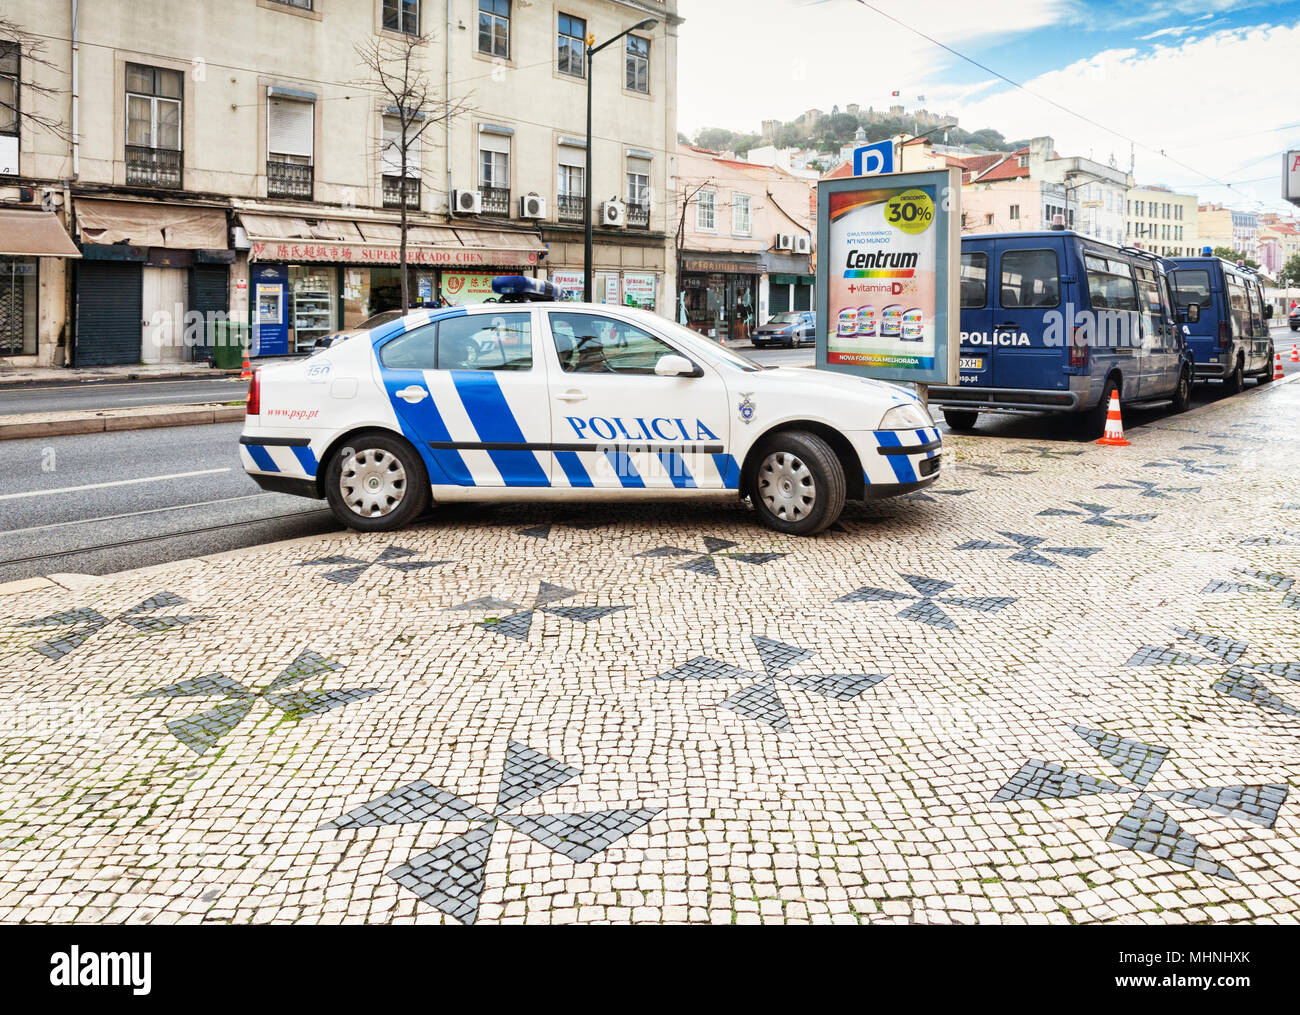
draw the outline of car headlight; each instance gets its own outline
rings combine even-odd
[[[901,430],[922,428],[934,426],[933,421],[925,406],[918,401],[893,407],[885,412],[876,429],[887,430]]]

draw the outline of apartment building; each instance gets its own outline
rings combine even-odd
[[[195,314],[225,313],[254,324],[263,356],[305,350],[320,336],[400,305],[399,224],[403,202],[409,218],[409,287],[415,304],[485,300],[494,275],[527,273],[582,289],[586,175],[592,173],[595,298],[661,308],[677,290],[669,223],[676,136],[676,0],[196,0],[187,4],[8,0],[6,16],[33,37],[49,66],[27,53],[0,52],[0,99],[10,70],[19,106],[63,121],[68,137],[17,123],[11,161],[0,120],[0,199],[30,227],[55,220],[77,244],[73,251],[4,250],[0,277],[26,278],[23,334],[0,350],[34,362],[86,365],[200,358],[212,332],[191,327]],[[376,75],[358,52],[377,42],[391,55],[419,36],[411,68],[428,82],[432,100],[406,112],[419,142],[401,143],[400,111],[382,98]],[[585,36],[603,42],[650,17],[657,25],[632,32],[586,61]],[[592,142],[588,151],[585,116],[589,78],[593,93]]]
[[[1165,186],[1130,187],[1125,201],[1125,243],[1139,246],[1162,256],[1194,256],[1200,254],[1196,195],[1175,193]]]
[[[1202,246],[1229,247],[1241,256],[1255,259],[1257,252],[1258,221],[1255,213],[1245,212],[1212,203],[1199,205],[1197,214],[1198,232]]]

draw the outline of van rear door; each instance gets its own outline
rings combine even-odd
[[[992,386],[994,347],[987,344],[991,332],[992,310],[990,279],[992,275],[994,259],[994,241],[990,239],[962,238],[960,282],[960,305],[961,343],[959,360],[960,384],[964,386]]]
[[[995,244],[998,265],[990,340],[994,349],[992,385],[998,388],[1040,389],[1064,389],[1069,385],[1064,369],[1067,362],[1068,328],[1062,318],[1062,276],[1067,270],[1060,240],[1038,236],[999,238]],[[1053,310],[1058,340],[1050,347],[1045,340]]]

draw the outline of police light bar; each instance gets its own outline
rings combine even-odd
[[[1202,247],[1202,256],[1208,257],[1213,256],[1213,249],[1211,245],[1207,245]]]
[[[503,276],[492,279],[492,291],[499,296],[502,302],[556,301],[562,298],[559,289],[551,282],[523,276]]]
[[[1050,226],[1050,229],[1056,231],[1062,231],[1066,228],[1064,215],[1058,213],[1053,215]]]

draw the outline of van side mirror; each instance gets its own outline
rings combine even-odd
[[[1264,304],[1264,317],[1266,320],[1271,319],[1274,315],[1274,306],[1271,304]]]
[[[1200,309],[1199,304],[1193,303],[1187,306],[1185,310],[1185,320],[1189,323],[1198,323],[1200,316]]]
[[[658,376],[683,376],[696,377],[704,375],[702,369],[683,356],[669,354],[661,357],[656,363],[654,372]]]

